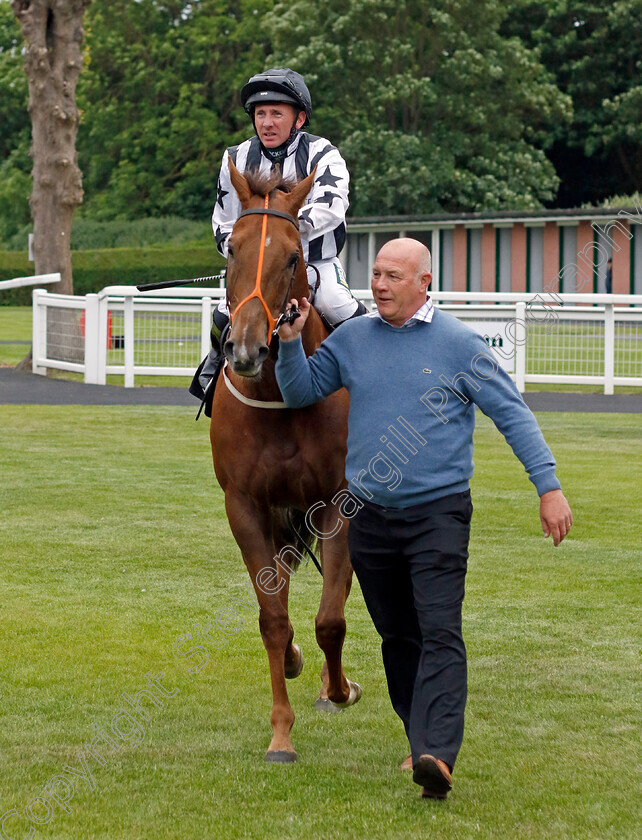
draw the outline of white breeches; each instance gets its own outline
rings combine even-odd
[[[358,305],[357,301],[352,295],[348,286],[344,270],[338,258],[318,262],[314,264],[320,275],[320,284],[314,300],[314,305],[318,312],[324,315],[328,322],[333,326],[346,320],[354,314]],[[307,271],[309,287],[314,288],[317,281],[316,271],[309,265]]]

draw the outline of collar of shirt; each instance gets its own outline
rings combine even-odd
[[[403,325],[397,329],[402,329],[410,325],[414,322],[420,322],[431,323],[434,313],[434,305],[429,295],[426,301]],[[385,321],[376,308],[372,314],[372,316],[378,316],[381,320]]]
[[[294,154],[298,148],[301,134],[300,130],[295,134],[294,138],[290,138],[283,144],[276,149],[270,149],[264,146],[259,140],[263,156],[269,161],[273,167],[278,164],[280,164],[287,158]]]

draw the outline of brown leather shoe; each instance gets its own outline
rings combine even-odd
[[[447,763],[428,754],[423,754],[414,766],[413,775],[414,782],[423,786],[422,798],[445,799],[452,788],[452,778]]]
[[[399,769],[403,771],[413,770],[412,761],[412,753],[399,765]]]

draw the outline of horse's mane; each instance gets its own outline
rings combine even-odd
[[[270,195],[273,191],[278,190],[289,193],[296,184],[296,181],[289,179],[285,179],[282,174],[278,171],[266,174],[262,174],[257,170],[247,170],[243,174],[252,192],[256,195],[265,197]]]

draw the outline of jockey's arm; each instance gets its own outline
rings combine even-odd
[[[241,203],[231,182],[229,167],[229,157],[227,149],[223,156],[217,187],[217,195],[212,216],[212,226],[219,253],[226,258],[228,254],[228,239],[234,225],[241,211]]]

